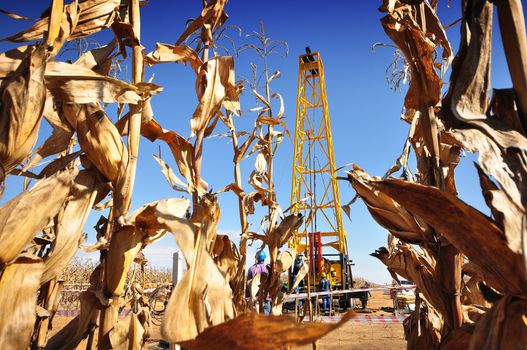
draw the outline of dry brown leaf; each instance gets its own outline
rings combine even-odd
[[[71,40],[84,37],[97,32],[104,28],[109,27],[113,22],[116,16],[118,7],[121,1],[119,0],[79,0],[81,1],[71,3],[65,6],[61,25],[62,34],[67,40]],[[38,21],[31,27],[12,36],[1,40],[5,41],[22,42],[42,39],[48,29],[49,23],[49,17],[44,17]]]
[[[62,101],[68,103],[73,103],[84,104],[94,102],[99,102],[110,103],[115,102],[137,104],[142,98],[139,96],[140,90],[136,87],[120,80],[101,75],[90,69],[82,66],[61,62],[49,62],[45,73],[46,86],[56,100]]]
[[[144,205],[127,218],[120,218],[118,223],[122,226],[114,232],[109,247],[106,262],[104,285],[104,292],[98,296],[104,306],[102,318],[104,327],[101,331],[101,336],[105,343],[114,341],[118,342],[125,341],[122,336],[122,332],[113,330],[118,326],[118,319],[120,299],[124,291],[128,273],[132,263],[145,245],[146,238],[150,235],[157,235],[162,231],[166,232],[166,227],[161,220],[161,216],[172,217],[176,220],[182,220],[187,210],[189,203],[187,199],[169,199]],[[134,322],[130,327],[137,327]],[[132,332],[133,337],[137,336]]]
[[[198,134],[200,130],[206,128],[210,121],[219,111],[224,101],[230,101],[229,108],[239,109],[238,95],[235,88],[234,73],[234,59],[230,56],[217,56],[204,63],[198,74],[196,84],[196,90],[199,101],[199,104],[192,117],[191,124],[191,129],[193,133]]]
[[[2,320],[0,323],[0,347],[3,349],[29,349],[30,339],[36,319],[36,312],[37,292],[40,287],[40,281],[43,270],[43,264],[40,258],[27,254],[23,254],[16,259],[12,264],[6,266],[0,279],[0,316]]]
[[[77,165],[76,159],[82,154],[82,151],[76,151],[78,152],[71,153],[61,157],[59,157],[49,163],[42,169],[38,175],[39,178],[48,177],[60,171],[64,170],[67,166],[72,165]]]
[[[216,193],[221,193],[229,191],[231,191],[239,197],[241,197],[245,196],[245,192],[243,190],[239,185],[235,183],[232,183],[228,185],[217,191]]]
[[[280,274],[287,271],[292,265],[296,257],[296,248],[288,248],[288,249],[284,251],[279,253],[276,260],[276,264],[275,273]]]
[[[255,160],[255,166],[254,164],[255,169],[258,174],[265,174],[267,169],[267,163],[265,155],[263,153],[259,152]]]
[[[1,13],[10,17],[14,19],[21,20],[31,20],[31,18],[23,16],[13,13],[0,9],[0,13]]]
[[[230,283],[230,282],[234,280],[238,273],[238,267],[240,256],[238,251],[235,245],[231,241],[227,235],[217,235],[214,246],[212,250],[212,254],[214,261],[222,273],[225,277],[226,281]],[[232,282],[231,285],[232,288]]]
[[[271,310],[271,314],[276,316],[282,314],[284,295],[285,295],[282,289],[281,275],[288,270],[292,265],[294,261],[296,254],[296,248],[290,248],[279,253],[276,259],[272,273],[271,278],[264,287],[263,289],[268,291],[268,293],[271,298],[272,309]],[[272,255],[270,259],[273,259]]]
[[[128,270],[136,256],[143,247],[145,235],[151,235],[156,234],[166,227],[159,220],[158,215],[170,214],[170,216],[180,219],[184,217],[187,211],[189,204],[188,199],[175,199],[168,199],[144,205],[122,221],[122,227],[113,234],[109,249],[107,263],[112,268],[107,271],[111,272],[105,276],[105,290],[113,296],[120,296],[124,289]]]
[[[386,34],[394,41],[403,53],[410,67],[412,77],[404,103],[407,119],[414,115],[413,111],[420,111],[424,105],[433,106],[439,102],[441,97],[441,81],[436,71],[435,58],[436,54],[435,50],[437,46],[443,46],[443,56],[449,64],[451,57],[451,49],[441,24],[427,2],[424,3],[425,11],[428,15],[426,19],[426,33],[415,20],[415,7],[397,1],[395,7],[390,6],[392,10],[381,21]]]
[[[427,242],[434,242],[435,239],[428,225],[424,222],[410,213],[390,197],[385,194],[381,191],[377,191],[372,184],[372,183],[380,178],[371,177],[354,164],[354,170],[348,173],[348,179],[358,194],[363,200],[373,218],[382,226],[388,230],[396,237],[408,243]]]
[[[138,319],[137,314],[133,313],[123,319],[120,319],[115,328],[110,332],[109,337],[111,349],[121,350],[138,349],[143,349],[145,330]]]
[[[403,243],[399,243],[389,251],[383,247],[376,250],[372,255],[380,260],[392,271],[406,279],[414,282],[425,297],[442,315],[448,315],[448,305],[449,301],[439,287],[436,275],[436,261],[423,251],[419,251],[410,245]]]
[[[461,41],[460,47],[454,63],[451,78],[451,85],[449,89],[449,97],[445,100],[451,104],[446,106],[445,110],[451,111],[459,120],[471,120],[484,118],[489,106],[488,96],[490,87],[490,68],[492,41],[492,25],[493,3],[470,2],[465,6],[470,6],[462,26]]]
[[[27,54],[16,71],[8,80],[4,81],[0,94],[2,102],[0,109],[0,181],[4,180],[6,175],[28,156],[37,140],[39,128],[45,103],[46,93],[44,82],[44,71],[46,67],[47,52],[43,45],[33,51],[27,50]]]
[[[505,233],[510,248],[516,252],[521,252],[526,233],[518,230],[518,222],[522,222],[522,218],[525,212],[523,194],[527,188],[527,170],[525,166],[527,158],[525,150],[527,146],[527,138],[512,130],[504,128],[504,126],[499,120],[489,119],[490,120],[470,121],[472,128],[468,129],[459,129],[454,132],[454,136],[461,142],[466,149],[479,152],[479,163],[482,169],[488,176],[492,176],[499,186],[501,191],[493,191],[492,207],[503,214],[506,219],[501,225],[508,224]]]
[[[256,349],[265,350],[280,349],[291,346],[297,346],[309,344],[344,324],[356,314],[352,311],[346,312],[338,323],[309,323],[297,324],[294,318],[286,316],[267,316],[262,314],[250,313],[245,313],[232,320],[206,330],[195,340],[179,344],[183,347],[187,347],[196,350],[206,349],[211,350],[229,349],[248,350]]]
[[[189,186],[180,179],[176,175],[172,170],[168,164],[161,159],[162,158],[154,154],[153,156],[156,161],[161,167],[161,171],[163,175],[169,184],[174,190],[189,193]]]
[[[35,184],[33,188],[20,194],[0,207],[0,239],[3,243],[0,246],[0,262],[6,263],[16,258],[21,252],[25,245],[31,241],[39,231],[43,229],[57,213],[62,206],[70,191],[73,179],[77,173],[77,169],[73,170],[68,170],[46,179],[41,180]],[[41,210],[38,208],[46,208],[46,210]]]
[[[74,65],[81,66],[90,69],[99,74],[104,76],[108,75],[112,65],[112,59],[116,46],[116,41],[112,40],[109,44],[91,50],[81,55],[74,63]]]
[[[112,24],[112,29],[117,40],[119,44],[119,48],[121,55],[125,58],[127,57],[126,50],[126,46],[132,47],[140,45],[140,40],[137,35],[132,24],[128,22],[116,21]]]
[[[179,170],[182,176],[186,179],[189,184],[189,191],[193,193],[194,183],[193,160],[194,148],[190,142],[175,132],[170,130],[163,129],[154,119],[142,125],[141,130],[142,135],[152,141],[160,139],[166,142],[169,146],[176,161]],[[207,190],[207,184],[202,180],[198,190],[203,193]]]
[[[216,199],[211,195],[205,195],[200,200],[190,221],[173,219],[166,215],[160,215],[158,220],[167,227],[169,231],[173,233],[189,267],[186,273],[176,286],[170,298],[161,329],[164,338],[172,342],[179,342],[193,339],[200,333],[208,327],[222,323],[226,320],[234,317],[234,308],[232,290],[213,260],[207,250],[210,245],[210,239],[215,233],[219,213]]]
[[[469,347],[470,341],[474,332],[475,326],[474,324],[466,324],[461,327],[451,331],[441,343],[441,349],[447,350],[468,349]]]
[[[291,214],[283,219],[277,227],[266,233],[266,242],[269,248],[270,257],[271,261],[275,262],[278,255],[279,249],[289,241],[293,235],[294,232],[301,226],[303,222],[303,218],[302,214]]]
[[[199,69],[203,64],[202,60],[194,50],[189,47],[184,45],[180,46],[175,46],[168,44],[156,43],[156,49],[152,52],[145,56],[145,63],[149,65],[171,62],[181,62],[185,64],[188,62],[196,74],[198,73]]]
[[[523,299],[507,296],[496,303],[494,307],[485,314],[479,321],[475,323],[475,328],[468,349],[472,350],[503,349],[519,350],[524,348],[524,345],[527,341],[527,302]]]
[[[438,347],[442,339],[441,333],[441,329],[443,325],[443,321],[441,315],[425,300],[421,298],[420,301],[420,307],[421,309],[419,313],[413,313],[403,321],[403,325],[405,334],[405,338],[409,344],[411,344],[417,349],[430,349],[436,347]]]
[[[211,32],[222,25],[226,21],[228,17],[223,10],[228,0],[210,0],[203,9],[199,17],[193,20],[187,27],[176,43],[176,46],[180,44],[196,31],[202,28],[202,40],[207,41],[212,41],[212,36]]]
[[[250,295],[252,299],[256,299],[258,295],[262,281],[261,280],[263,275],[266,275],[264,274],[256,274],[253,278],[247,281],[247,283],[249,286]]]
[[[41,284],[48,282],[59,275],[76,253],[82,239],[83,235],[82,231],[95,200],[97,193],[99,181],[95,170],[81,170],[74,180],[71,195],[65,207],[61,213],[55,228],[56,237],[51,250],[44,259],[44,270],[41,280]]]
[[[521,121],[520,116],[518,112],[515,107],[516,105],[516,95],[513,89],[497,89],[493,88],[492,91],[492,96],[491,103],[492,109],[494,116],[501,120],[505,125],[523,135],[526,135],[524,126]]]
[[[527,295],[527,280],[523,257],[510,250],[504,234],[489,218],[451,194],[445,193],[431,187],[408,183],[398,180],[387,180],[375,184],[376,188],[391,196],[407,209],[427,222],[450,241],[453,245],[484,270],[489,283],[496,289],[515,295]],[[512,276],[509,271],[518,271]]]
[[[265,111],[270,109],[271,108],[270,103],[267,99],[260,94],[256,89],[253,89],[252,91],[256,98],[262,102],[265,106],[262,112],[266,112]]]
[[[273,233],[274,238],[277,242],[279,247],[281,247],[287,243],[290,239],[293,233],[301,226],[303,222],[303,218],[302,214],[291,214],[282,220],[279,225]]]

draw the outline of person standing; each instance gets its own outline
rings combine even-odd
[[[326,275],[326,273],[322,272],[321,277],[319,284],[320,289],[322,292],[326,292],[331,290],[331,285],[329,280]],[[330,298],[329,294],[322,296],[322,311],[325,312],[329,312],[330,302]]]
[[[250,297],[250,282],[256,275],[260,275],[260,284],[264,285],[265,282],[269,275],[269,269],[265,263],[266,255],[265,251],[261,250],[256,255],[256,262],[249,268],[247,276],[247,280],[246,297]],[[264,306],[264,313],[269,314],[271,309],[270,302],[265,297]]]
[[[360,299],[363,311],[364,310],[366,309],[369,298],[371,295],[369,291],[370,285],[367,281],[365,284],[361,289],[369,289],[361,293]]]
[[[296,258],[293,266],[293,270],[291,282],[294,283],[298,275],[304,264],[303,258],[303,254],[298,254]],[[301,314],[303,310],[303,306],[304,300],[302,299],[301,298],[298,302],[299,313]],[[301,282],[294,288],[295,294],[299,294],[300,288],[300,284],[302,284],[302,282]]]

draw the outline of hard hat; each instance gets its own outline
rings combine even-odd
[[[326,277],[326,273],[324,272],[322,272],[321,275],[322,278],[325,278]]]
[[[256,256],[256,260],[259,262],[263,261],[265,260],[267,256],[264,250],[262,250],[258,252]]]

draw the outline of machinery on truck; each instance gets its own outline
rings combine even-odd
[[[298,86],[292,179],[291,204],[293,213],[302,213],[305,219],[304,224],[294,234],[288,245],[296,249],[297,254],[303,254],[309,261],[309,272],[303,282],[303,290],[313,292],[318,291],[319,282],[323,275],[329,279],[333,290],[348,290],[353,288],[352,263],[349,258],[345,232],[342,221],[342,211],[336,175],[336,167],[327,98],[323,63],[319,52],[312,52],[306,46],[306,53],[299,56]],[[350,293],[335,294],[342,309],[352,306],[351,297],[360,297],[360,291],[356,296]],[[290,274],[290,286],[294,275]]]

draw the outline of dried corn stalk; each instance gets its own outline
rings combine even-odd
[[[206,192],[208,186],[201,176],[203,139],[211,135],[219,120],[230,121],[233,140],[244,134],[235,132],[231,117],[240,110],[238,95],[244,87],[234,82],[234,59],[228,55],[209,58],[209,50],[215,47],[214,38],[222,36],[219,30],[227,18],[224,8],[226,0],[204,2],[203,12],[186,29],[175,46],[159,43],[155,51],[144,57],[141,44],[140,0],[81,0],[65,5],[62,0],[53,0],[49,11],[31,27],[6,39],[15,42],[43,40],[45,44],[25,46],[0,54],[1,109],[0,113],[4,134],[0,139],[1,182],[10,173],[40,180],[31,188],[0,207],[0,263],[0,305],[5,319],[12,317],[14,321],[0,325],[0,344],[2,348],[75,349],[86,337],[90,348],[98,333],[97,348],[102,349],[143,349],[150,334],[150,308],[141,285],[127,278],[134,262],[140,263],[143,248],[159,239],[167,232],[172,232],[187,261],[188,271],[175,289],[169,301],[162,329],[167,339],[174,342],[207,341],[207,335],[202,336],[209,327],[222,327],[224,322],[235,317],[236,309],[244,310],[246,249],[239,252],[226,236],[216,236],[220,210],[215,195]],[[283,121],[283,101],[280,95],[270,93],[268,85],[280,72],[270,77],[266,74],[266,94],[253,93],[266,106],[257,117],[255,128],[244,143],[234,142],[236,183],[231,188],[239,195],[243,240],[247,240],[247,216],[257,200],[270,208],[264,241],[270,248],[274,274],[261,288],[272,295],[277,313],[281,304],[279,277],[293,262],[293,251],[279,252],[303,218],[295,216],[284,217],[276,201],[272,176],[272,159],[287,130]],[[196,75],[196,92],[199,103],[191,119],[191,132],[196,135],[194,143],[171,131],[163,129],[153,118],[151,95],[161,92],[162,88],[144,80],[143,64],[170,62],[189,62]],[[90,287],[80,295],[81,313],[48,341],[48,333],[58,306],[62,284],[58,279],[84,239],[82,231],[92,207],[111,211],[97,223],[97,243],[88,249],[101,251],[101,260],[90,276]],[[188,199],[170,199],[146,205],[128,215],[135,177],[140,134],[151,140],[161,139],[169,145],[186,185],[161,158],[156,158],[173,188],[193,194],[192,210]],[[65,42],[90,35],[111,26],[116,38],[107,45],[82,54],[73,64],[55,61]],[[270,348],[311,342],[339,325],[298,326],[299,333],[287,332],[288,337],[265,343]],[[132,52],[132,83],[109,77],[114,58],[119,54],[126,58],[128,46]],[[256,169],[248,181],[255,191],[246,195],[241,188],[240,162],[243,156],[258,153]],[[273,326],[278,335],[290,321],[249,316],[249,330]],[[33,151],[42,115],[54,130],[37,149]],[[118,115],[128,103],[128,113],[115,124],[106,113],[104,103],[119,103]],[[180,43],[199,30],[200,41],[195,51]],[[38,174],[31,169],[50,156],[56,156]],[[280,109],[275,118],[269,105],[272,98],[280,100]],[[131,315],[119,318],[119,310],[130,306]],[[232,322],[247,327],[247,318],[241,317]],[[284,133],[273,130],[278,125],[284,127]],[[72,152],[75,141],[80,147],[80,151]],[[109,192],[112,198],[100,204]],[[23,169],[15,168],[25,160]]]
[[[440,104],[427,113],[422,107],[416,131],[411,135],[418,162],[419,184],[393,179],[381,181],[369,177],[356,169],[350,175],[350,180],[367,203],[375,219],[403,241],[420,244],[427,257],[432,258],[436,268],[416,259],[421,253],[401,243],[395,251],[379,250],[376,254],[398,273],[415,281],[428,301],[445,317],[445,322],[452,322],[457,303],[450,305],[441,292],[439,300],[423,277],[428,275],[431,283],[441,282],[442,288],[459,291],[461,280],[459,250],[468,258],[471,270],[465,270],[471,277],[462,284],[475,290],[475,298],[484,297],[485,292],[479,289],[487,285],[504,295],[483,317],[484,310],[471,306],[463,307],[463,321],[472,325],[452,330],[443,328],[441,339],[431,341],[436,344],[442,341],[445,348],[452,348],[464,344],[471,349],[492,349],[513,347],[525,341],[521,317],[525,318],[525,303],[527,270],[525,240],[525,180],[527,173],[525,166],[525,139],[523,122],[514,108],[515,101],[520,105],[525,97],[522,80],[527,70],[517,57],[527,57],[527,44],[521,7],[518,1],[497,3],[501,30],[510,29],[503,37],[510,71],[514,73],[514,92],[497,90],[489,103],[492,19],[493,5],[485,0],[463,1],[462,8],[461,45],[454,61],[448,93]],[[426,2],[419,5],[407,5],[398,1],[386,1],[382,9],[394,15],[382,24],[399,23],[389,27],[387,32],[403,51],[411,67],[424,63],[427,56],[418,55],[411,45],[403,47],[414,36],[416,23],[422,30],[424,25],[439,23],[427,15],[432,8]],[[482,191],[493,217],[488,217],[457,198],[452,173],[458,160],[459,148],[480,152],[478,170]],[[397,229],[414,222],[425,223],[441,245],[436,249],[428,242],[411,241],[412,235],[402,236]],[[430,86],[425,85],[435,81],[432,74],[426,79],[420,80],[420,92],[410,85],[405,103],[406,111],[416,101],[424,99],[435,104],[440,100],[432,98]],[[436,34],[427,38],[428,44],[445,39],[434,27],[422,32]],[[412,81],[429,73],[425,66],[412,70]],[[419,347],[419,337],[409,337],[409,347]],[[457,268],[439,268],[445,259]],[[508,342],[514,332],[515,344]],[[506,322],[502,322],[505,312],[509,315]],[[402,256],[413,256],[410,262]],[[455,273],[449,280],[446,273]],[[409,30],[406,36],[397,34]],[[470,295],[465,301],[475,301]]]

